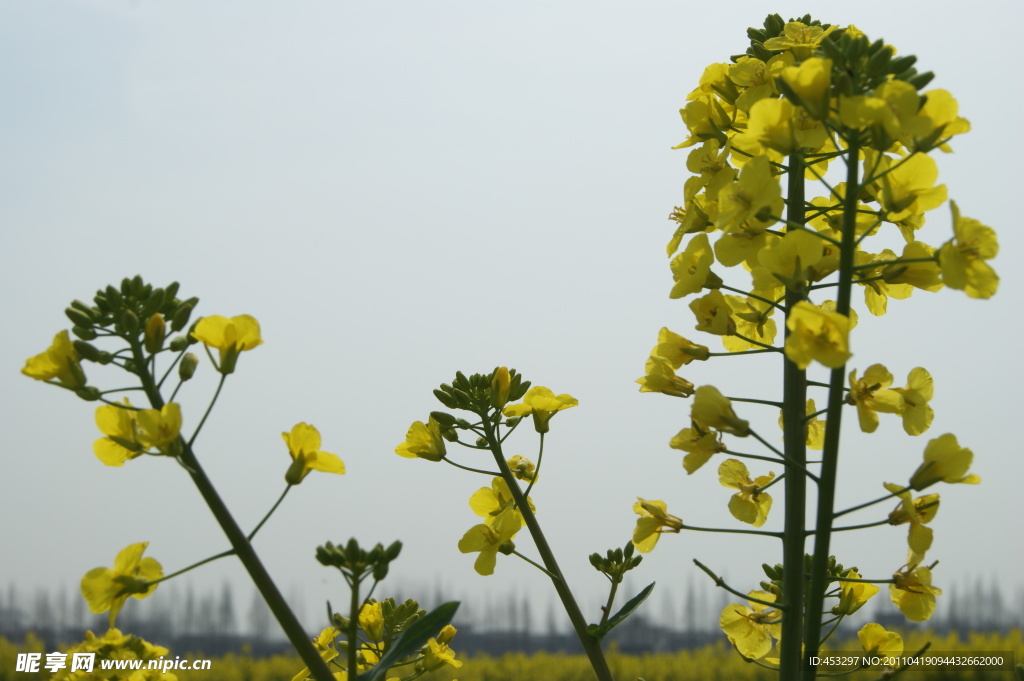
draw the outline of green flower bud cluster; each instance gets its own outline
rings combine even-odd
[[[75,349],[83,359],[102,364],[110,363],[112,355],[97,349],[89,343],[101,332],[108,332],[125,339],[137,339],[142,333],[146,350],[152,354],[162,351],[169,324],[169,332],[178,332],[186,327],[198,299],[194,297],[183,301],[176,297],[180,284],[173,282],[165,288],[155,288],[138,276],[123,279],[119,287],[110,285],[96,293],[92,306],[76,299],[64,312],[73,325],[72,332],[80,340],[75,342]],[[195,341],[184,335],[171,340],[171,349],[180,351]]]
[[[459,371],[451,384],[443,384],[433,391],[434,396],[445,406],[451,409],[461,409],[482,415],[487,414],[498,400],[492,398],[495,374],[501,369],[497,368],[489,374],[474,374],[468,377]],[[507,393],[506,402],[516,402],[525,395],[532,383],[523,380],[521,375],[511,368],[508,372],[509,379]],[[451,428],[442,423],[442,427]]]
[[[632,542],[628,542],[623,548],[609,549],[603,558],[599,553],[594,553],[589,556],[590,563],[600,572],[609,578],[613,584],[621,583],[626,572],[633,569],[639,565],[643,558],[639,555],[634,555],[635,548]]]
[[[329,542],[323,546],[318,547],[316,553],[317,560],[323,565],[336,567],[349,578],[359,581],[369,574],[377,581],[383,580],[388,572],[390,562],[397,558],[403,545],[397,540],[385,549],[379,542],[374,548],[368,551],[360,547],[356,539],[352,537],[345,546],[336,546]]]

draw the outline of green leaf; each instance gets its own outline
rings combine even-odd
[[[588,633],[599,639],[606,635],[616,626],[626,619],[632,612],[636,610],[643,601],[646,600],[653,590],[656,582],[652,582],[637,595],[626,603],[623,606],[616,614],[609,618],[606,624],[601,627],[596,627],[597,631],[593,632],[589,629],[595,625],[588,626]]]
[[[458,607],[459,602],[448,602],[440,606],[415,622],[403,631],[381,658],[378,664],[366,672],[354,677],[355,681],[377,681],[382,678],[389,669],[404,659],[414,654],[432,637],[436,636],[442,628],[451,622]]]

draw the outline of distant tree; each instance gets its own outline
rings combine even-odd
[[[49,633],[53,632],[55,623],[54,618],[54,613],[49,594],[45,589],[38,589],[35,594],[33,607],[32,624],[37,630]]]
[[[249,632],[256,641],[263,641],[267,639],[272,627],[272,614],[259,592],[253,588],[253,596],[248,616]]]
[[[231,634],[235,633],[236,627],[232,588],[229,582],[225,581],[222,586],[220,601],[218,606],[217,619],[217,625],[218,633],[223,634]]]
[[[195,633],[196,623],[196,606],[194,593],[192,584],[188,583],[186,587],[186,592],[180,617],[178,627],[181,634],[186,635]]]
[[[697,592],[692,578],[688,581],[686,596],[683,608],[683,628],[688,633],[692,633],[696,631],[700,621],[699,614],[697,610]]]

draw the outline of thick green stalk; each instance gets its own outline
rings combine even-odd
[[[827,583],[826,579],[833,523],[841,421],[846,371],[845,365],[832,370],[830,377],[827,417],[819,485],[814,550],[812,559],[811,578],[807,600],[805,636],[805,655],[816,656],[819,648],[822,611]],[[843,216],[836,312],[849,316],[856,244],[857,197],[860,193],[859,183],[859,140],[853,139],[849,144],[847,163],[846,194],[843,198]],[[805,681],[816,679],[816,669],[808,666],[802,674]]]
[[[317,681],[333,681],[334,677],[314,646],[255,552],[245,534],[240,528],[202,468],[189,443],[179,436],[180,458],[189,471],[194,483],[227,537],[229,542],[293,646]],[[152,376],[145,368],[142,349],[137,339],[129,339],[140,379],[153,409],[161,409],[164,403]]]
[[[807,487],[806,466],[806,372],[784,357],[783,394],[783,416],[784,450],[786,458],[785,501],[782,602],[787,608],[782,617],[780,661],[780,679],[798,679],[802,661],[801,645],[803,624],[805,532]],[[787,220],[789,224],[803,225],[805,218],[805,204],[804,159],[798,150],[790,155],[787,200]],[[796,304],[805,298],[803,292],[786,289],[785,304],[788,315]]]
[[[547,571],[551,576],[552,582],[589,659],[599,681],[615,681],[598,640],[587,632],[587,623],[560,569],[536,517],[531,510],[526,498],[509,468],[502,452],[500,439],[496,435],[494,426],[485,415],[483,419],[485,435],[502,476],[507,483],[517,507],[521,513]]]

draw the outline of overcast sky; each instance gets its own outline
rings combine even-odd
[[[634,498],[665,499],[671,512],[696,525],[736,527],[713,463],[688,478],[668,440],[687,423],[690,402],[639,392],[635,382],[662,325],[696,338],[687,304],[667,298],[672,283],[664,248],[674,228],[665,218],[681,200],[687,152],[670,150],[687,136],[677,113],[706,65],[746,49],[745,29],[763,22],[767,3],[619,2],[122,2],[0,1],[0,78],[6,94],[0,114],[0,287],[4,292],[2,430],[8,468],[0,478],[0,586],[76,585],[83,574],[140,540],[169,572],[224,549],[227,543],[184,472],[170,460],[146,458],[108,469],[93,456],[94,406],[17,373],[68,322],[61,311],[71,301],[137,272],[159,286],[178,279],[183,297],[200,296],[198,314],[255,315],[266,344],[242,357],[196,447],[202,462],[243,527],[252,527],[282,491],[289,457],[279,435],[301,420],[313,423],[349,470],[344,477],[313,473],[294,491],[255,542],[274,577],[311,603],[345,599],[344,583],[313,558],[324,541],[405,542],[405,551],[392,570],[397,584],[445,585],[457,593],[524,589],[545,603],[552,592],[542,575],[518,559],[501,557],[494,577],[480,578],[456,542],[477,521],[466,502],[489,479],[392,453],[411,422],[440,407],[430,391],[453,376],[509,365],[537,384],[578,397],[579,407],[555,416],[534,501],[561,563],[593,619],[606,587],[585,556],[626,542],[635,524]],[[823,21],[855,25],[911,55],[957,98],[974,131],[955,140],[955,154],[937,154],[941,179],[964,213],[998,230],[1000,293],[986,302],[949,290],[891,302],[889,316],[871,319],[861,303],[851,367],[885,362],[901,385],[909,369],[923,365],[934,375],[936,423],[926,435],[910,439],[892,416],[872,436],[845,432],[838,503],[846,507],[881,494],[883,481],[902,482],[914,471],[928,440],[950,431],[972,450],[983,486],[943,486],[933,549],[936,586],[947,587],[974,575],[997,579],[1007,593],[1021,589],[1019,426],[1021,299],[1019,179],[1021,91],[1013,78],[1021,58],[1019,3],[874,2],[814,3]],[[697,557],[744,590],[756,587],[760,564],[782,559],[775,541],[686,532],[664,538],[636,576],[682,592]],[[778,360],[756,357],[695,364],[680,374],[735,395],[780,399]],[[885,578],[905,561],[906,526],[837,536],[838,560]],[[180,395],[187,431],[195,426],[215,383],[207,363]],[[227,559],[193,574],[199,586],[246,578],[239,563]],[[949,209],[931,212],[921,238],[937,246],[950,236]],[[744,406],[739,414],[777,438],[776,411]],[[511,439],[509,454],[536,455],[536,435],[526,428]],[[774,6],[786,17],[803,14],[806,6],[784,1]],[[102,388],[122,381],[86,367]],[[878,520],[893,507],[885,503],[857,521]],[[779,502],[767,528],[781,527],[781,488]],[[536,556],[524,531],[520,550]]]

